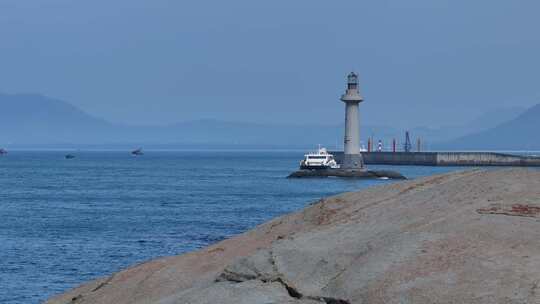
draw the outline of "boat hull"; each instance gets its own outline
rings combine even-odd
[[[330,169],[330,166],[322,165],[301,165],[300,168],[302,170],[321,170]]]

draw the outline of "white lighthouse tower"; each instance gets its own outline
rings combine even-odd
[[[341,163],[341,168],[346,169],[360,169],[364,168],[362,157],[360,153],[359,140],[359,103],[364,101],[359,92],[358,83],[358,75],[352,71],[347,77],[347,88],[345,93],[341,97],[341,101],[345,102],[346,106],[345,117],[344,155],[342,165]]]

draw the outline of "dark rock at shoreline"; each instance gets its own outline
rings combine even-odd
[[[337,169],[325,169],[323,170],[299,170],[292,173],[287,178],[317,177],[333,177],[356,178],[377,178],[400,179],[405,179],[407,178],[396,171],[384,170],[359,170]]]

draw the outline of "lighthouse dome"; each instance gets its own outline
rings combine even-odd
[[[348,84],[358,84],[358,75],[356,73],[352,72],[347,76]]]

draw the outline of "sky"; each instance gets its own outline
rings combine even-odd
[[[528,107],[540,102],[540,34],[540,0],[480,0],[336,1],[172,0],[0,0],[0,93],[38,93],[70,102],[93,115],[124,124],[167,124],[182,121],[205,119],[282,124],[333,124],[343,121],[344,105],[338,100],[345,87],[345,75],[352,70],[360,74],[361,90],[365,100],[361,107],[361,122],[400,127],[457,125],[469,121],[489,110],[508,107]]]

